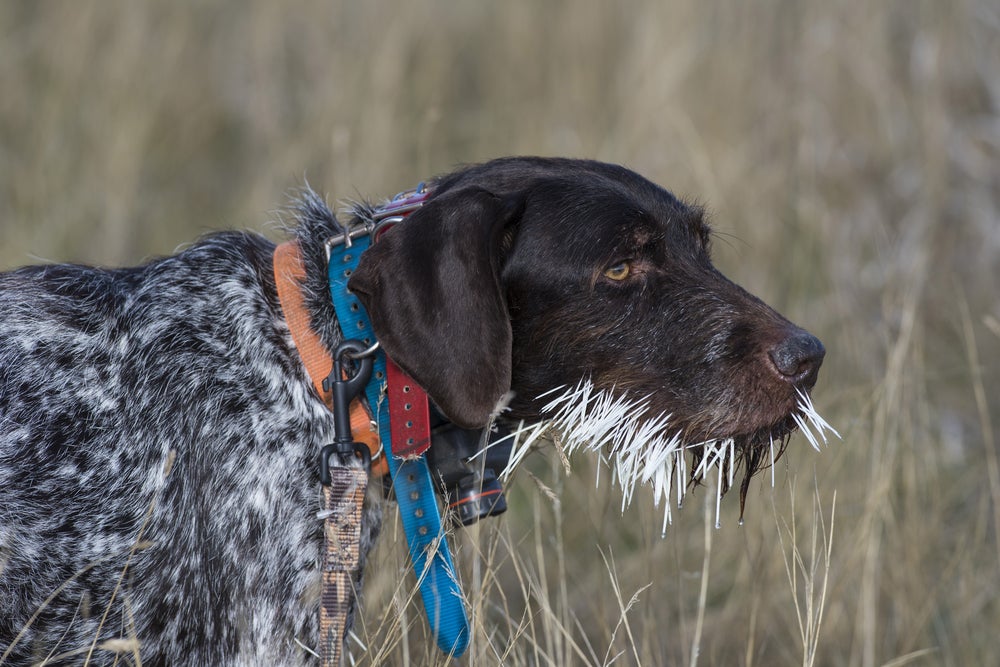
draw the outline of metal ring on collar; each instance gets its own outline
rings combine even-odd
[[[366,349],[359,351],[355,351],[352,349],[345,349],[342,354],[346,359],[355,360],[367,357],[373,354],[379,349],[380,345],[379,341],[376,340],[371,346]]]

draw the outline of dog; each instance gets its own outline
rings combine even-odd
[[[138,267],[112,270],[61,264],[31,266],[0,274],[0,660],[3,664],[102,665],[141,658],[142,665],[315,664],[321,535],[316,454],[334,436],[333,416],[317,395],[296,350],[276,294],[271,242],[253,233],[221,231],[176,254]],[[618,468],[622,484],[704,479],[708,458],[729,451],[727,475],[719,462],[720,488],[731,486],[734,465],[744,473],[741,502],[750,478],[797,427],[817,426],[808,397],[825,354],[821,342],[724,277],[710,262],[711,233],[702,211],[624,167],[592,161],[528,157],[501,159],[461,169],[433,180],[427,202],[365,252],[348,285],[369,311],[373,328],[387,355],[424,388],[438,411],[462,428],[483,428],[495,418],[512,424],[557,424],[568,434],[565,443],[599,442],[632,468]],[[342,340],[327,283],[327,240],[370,219],[375,207],[357,204],[343,227],[320,197],[305,189],[290,209],[305,271],[301,286],[313,331],[330,351]],[[383,503],[369,496],[362,517],[361,562],[378,535]],[[628,432],[608,426],[627,407]],[[684,451],[694,452],[693,468],[683,469]]]

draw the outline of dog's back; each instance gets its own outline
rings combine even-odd
[[[159,664],[182,655],[186,664],[221,664],[223,658],[289,664],[303,659],[294,638],[315,636],[313,605],[299,603],[314,593],[307,578],[318,557],[317,486],[311,453],[329,432],[330,416],[308,392],[269,283],[271,245],[260,237],[231,233],[213,236],[175,256],[132,269],[110,271],[67,265],[31,267],[0,275],[0,651],[11,666],[63,655],[48,664],[80,664],[92,649],[91,665],[112,661],[114,648],[128,652],[128,639],[141,636],[143,664]]]

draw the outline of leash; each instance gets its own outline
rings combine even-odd
[[[372,475],[390,474],[428,622],[442,651],[458,657],[467,649],[470,635],[464,600],[445,537],[426,454],[431,442],[429,407],[426,392],[380,351],[364,307],[347,289],[347,282],[375,234],[421,206],[428,193],[422,186],[398,196],[375,212],[372,224],[328,241],[328,276],[331,295],[345,340],[332,358],[312,329],[299,286],[306,274],[296,242],[281,243],[274,252],[274,270],[279,299],[295,344],[319,396],[335,415],[336,442],[322,449],[319,474],[323,483],[324,553],[321,567],[323,584],[320,609],[321,657],[324,666],[339,666],[348,613],[355,597],[354,576],[358,569],[361,515],[370,466]],[[342,357],[361,362],[353,377],[345,373]],[[374,421],[357,397],[362,391],[377,417]],[[356,465],[357,454],[365,465]]]
[[[364,467],[349,467],[341,465],[330,465],[328,469],[330,483],[323,486],[324,546],[322,570],[322,587],[320,613],[320,653],[323,666],[339,667],[348,614],[355,596],[354,579],[360,560],[360,533],[363,504],[368,482],[368,470]]]

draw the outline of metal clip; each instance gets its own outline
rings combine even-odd
[[[371,377],[373,365],[372,353],[377,345],[370,347],[361,341],[354,339],[342,341],[335,352],[333,369],[330,375],[324,382],[324,387],[329,389],[333,395],[334,426],[335,430],[334,442],[323,447],[320,454],[320,480],[323,485],[329,485],[331,481],[329,471],[332,456],[337,455],[345,466],[351,457],[360,455],[364,467],[370,467],[371,456],[367,446],[354,441],[350,421],[350,402],[362,393]],[[354,374],[345,381],[344,376],[344,365],[342,358],[358,361]]]

